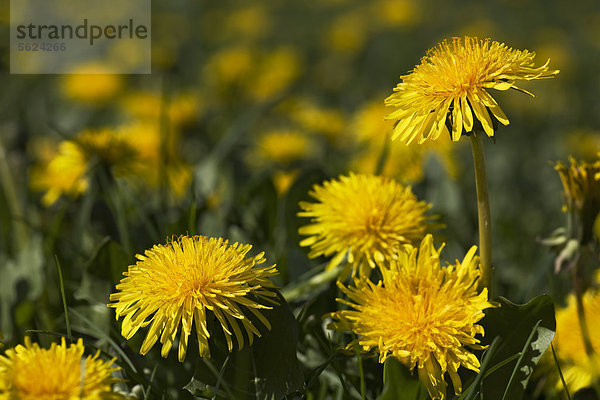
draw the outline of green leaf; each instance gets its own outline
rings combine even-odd
[[[412,375],[410,371],[399,361],[391,357],[384,362],[384,388],[377,400],[423,400],[427,398],[427,391],[417,377]]]
[[[279,305],[270,310],[266,310],[262,312],[272,325],[271,330],[263,335],[251,348],[253,367],[257,392],[257,399],[281,399],[287,395],[304,390],[304,378],[296,354],[298,335],[297,323],[287,303],[280,294],[278,298]]]
[[[525,305],[517,305],[502,297],[494,300],[501,305],[496,308],[491,308],[485,311],[486,316],[482,321],[485,331],[484,344],[488,344],[496,338],[500,338],[500,342],[490,361],[490,365],[494,366],[512,357],[512,361],[505,364],[483,379],[482,385],[483,399],[488,400],[518,400],[523,398],[524,392],[533,371],[542,355],[549,347],[555,334],[556,326],[554,315],[554,305],[552,299],[546,294],[535,298]],[[522,353],[517,359],[512,356],[520,352]]]

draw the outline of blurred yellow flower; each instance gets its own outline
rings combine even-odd
[[[293,47],[283,47],[271,51],[263,55],[255,69],[252,79],[247,81],[246,90],[254,99],[265,100],[270,98],[280,93],[296,80],[299,76],[301,71],[300,63],[301,63],[300,55]]]
[[[208,59],[204,72],[205,79],[210,83],[217,86],[221,90],[232,85],[241,83],[248,77],[253,67],[255,60],[255,54],[250,47],[239,45],[241,46],[228,47],[218,51]]]
[[[159,93],[145,92],[133,92],[126,95],[121,102],[126,111],[136,118],[145,123],[160,124],[161,113],[165,113],[170,123],[177,127],[193,121],[198,115],[202,108],[202,104],[197,96],[190,94],[178,94],[167,100],[164,100]],[[166,104],[166,108],[163,112],[163,104]]]
[[[314,151],[314,144],[310,137],[301,131],[286,129],[273,129],[265,132],[258,137],[248,155],[249,163],[256,165],[275,164],[279,166],[288,166],[293,163],[306,158],[310,153]]]
[[[595,352],[591,358],[587,355],[582,337],[577,309],[575,295],[570,295],[567,300],[567,306],[556,310],[556,332],[553,342],[567,386],[571,394],[581,389],[592,386],[593,382],[600,378],[600,358],[597,353],[600,349],[600,337],[597,333],[600,328],[600,292],[587,292],[583,297],[583,303],[588,329],[591,334],[590,338],[592,346]],[[562,392],[562,383],[557,375],[554,381],[556,389]],[[554,363],[553,359],[547,363]]]
[[[158,187],[164,184],[170,188],[175,197],[180,197],[188,190],[192,177],[191,167],[180,159],[176,154],[177,142],[177,135],[169,135],[162,143],[161,134],[156,124],[134,124],[122,126],[116,129],[108,128],[83,131],[72,139],[61,142],[58,146],[58,151],[48,160],[43,160],[31,170],[31,186],[34,190],[45,191],[42,202],[46,207],[54,204],[60,196],[65,195],[76,198],[89,188],[89,173],[95,166],[100,166],[111,172],[114,177],[127,179],[131,182],[139,181],[151,187]]]
[[[223,26],[227,29],[226,34],[230,35],[234,39],[238,40],[241,38],[245,40],[256,40],[261,38],[269,31],[271,19],[265,4],[253,3],[232,11]]]
[[[295,98],[283,103],[280,108],[281,111],[289,116],[291,120],[307,131],[323,135],[332,142],[334,142],[340,139],[340,135],[346,127],[346,121],[341,111],[337,109],[329,107],[321,107],[312,100],[304,98]]]
[[[340,176],[339,180],[326,181],[321,185],[315,185],[309,193],[318,203],[300,202],[301,211],[298,216],[311,218],[311,223],[300,228],[299,234],[309,236],[300,242],[300,246],[311,246],[309,257],[328,256],[334,255],[327,268],[330,269],[338,265],[346,255],[353,274],[368,275],[377,263],[384,263],[396,258],[399,245],[419,242],[431,226],[430,221],[432,217],[426,214],[431,205],[423,201],[419,201],[409,187],[404,187],[393,180],[384,177],[371,175],[356,175],[352,173],[348,176]]]
[[[338,16],[328,25],[327,30],[324,35],[325,42],[329,49],[345,54],[352,54],[358,52],[363,48],[367,38],[368,31],[367,16],[364,11],[360,10]]]
[[[580,129],[579,130],[575,130],[568,133],[564,136],[567,153],[572,155],[576,158],[587,160],[591,160],[597,157],[597,154],[600,153],[600,131]]]
[[[417,367],[419,379],[426,387],[432,399],[445,399],[447,384],[443,375],[449,373],[456,395],[462,391],[461,380],[457,372],[460,366],[478,372],[480,365],[479,360],[468,349],[483,349],[477,336],[484,334],[484,328],[476,323],[484,317],[483,310],[489,307],[487,288],[478,293],[477,281],[480,277],[475,245],[467,253],[462,262],[457,261],[454,265],[440,266],[440,249],[435,249],[431,235],[427,235],[421,243],[419,249],[407,244],[399,248],[398,257],[390,260],[389,268],[380,268],[383,279],[376,284],[367,278],[354,279],[355,287],[346,287],[339,281],[338,285],[350,300],[338,299],[339,302],[355,309],[338,311],[332,314],[334,321],[330,327],[337,330],[350,331],[358,335],[357,343],[364,352],[373,349],[379,353],[379,362],[383,363],[391,355],[411,369]],[[353,348],[354,341],[347,346]]]
[[[420,4],[418,1],[410,0],[378,0],[372,3],[377,20],[384,25],[391,26],[411,26],[419,22],[421,11],[419,8]]]
[[[145,185],[155,188],[165,185],[170,188],[176,199],[186,193],[192,181],[192,170],[190,165],[185,162],[179,157],[177,149],[179,144],[177,132],[171,132],[164,137],[157,124],[139,123],[129,124],[119,128],[119,133],[123,135],[126,141],[134,145],[137,153],[135,164],[128,178],[133,180],[138,179]]]
[[[572,238],[576,238],[582,243],[587,243],[593,238],[593,233],[594,223],[600,214],[600,154],[596,161],[591,163],[576,160],[570,156],[570,166],[567,166],[560,161],[555,165],[555,169],[558,173],[563,185],[565,201],[565,209],[571,213],[575,218],[570,221],[572,231],[570,233]]]
[[[298,176],[299,170],[295,169],[294,170],[288,171],[281,170],[279,171],[275,171],[272,177],[273,183],[278,195],[281,196],[286,193],[287,193],[289,189],[292,185]]]
[[[80,147],[75,143],[71,141],[65,141],[59,144],[57,153],[49,162],[34,166],[32,168],[30,176],[30,183],[33,190],[38,191],[46,191],[41,200],[44,206],[51,206],[64,194],[69,196],[75,198],[84,193],[87,189],[89,184],[85,175],[88,168],[88,158]]]
[[[394,142],[390,144],[388,157],[381,173],[382,175],[395,178],[404,183],[415,183],[423,179],[424,173],[424,165],[429,155],[433,155],[441,161],[450,177],[455,178],[458,173],[458,166],[454,156],[454,149],[449,138],[441,138],[435,146],[427,143],[420,145]],[[367,102],[363,107],[358,109],[348,130],[358,142],[360,151],[351,164],[351,170],[362,173],[370,173],[376,170],[385,142],[392,133],[393,125],[391,121],[384,119],[387,112],[385,105],[380,101]]]
[[[91,63],[82,65],[74,69],[62,79],[62,88],[65,95],[73,100],[85,103],[104,103],[113,98],[120,91],[124,84],[122,75],[112,74],[109,68],[100,64]]]
[[[26,337],[24,346],[19,345],[6,351],[4,356],[0,356],[0,398],[5,399],[35,400],[42,399],[82,399],[89,400],[112,399],[123,399],[126,398],[112,391],[111,386],[118,381],[111,373],[119,368],[112,367],[114,360],[104,361],[99,358],[100,350],[93,356],[83,359],[84,348],[82,339],[78,339],[77,343],[67,346],[63,337],[60,345],[53,343],[49,349],[43,349],[36,343],[31,343],[30,339]]]
[[[116,318],[123,317],[122,334],[128,341],[142,327],[150,325],[139,354],[145,355],[159,339],[162,344],[161,356],[166,358],[174,342],[180,323],[182,327],[179,341],[178,358],[180,362],[185,359],[189,337],[194,323],[201,357],[210,357],[208,340],[211,336],[207,324],[207,313],[214,315],[223,329],[229,350],[233,350],[232,335],[236,339],[238,348],[242,348],[246,339],[252,344],[254,336],[262,336],[247,315],[248,311],[269,330],[271,325],[259,310],[273,308],[260,303],[276,304],[274,286],[269,277],[277,274],[275,267],[254,267],[265,261],[264,252],[252,257],[245,257],[252,246],[235,243],[230,246],[227,240],[195,236],[182,236],[176,239],[167,241],[166,245],[155,245],[143,255],[137,255],[137,264],[129,266],[125,276],[116,287],[118,292],[111,294],[109,307],[116,308]]]
[[[450,44],[446,41],[431,49],[410,74],[401,77],[402,82],[397,85],[393,94],[386,99],[386,105],[396,107],[386,118],[399,120],[394,129],[394,139],[399,137],[401,141],[409,143],[416,139],[421,143],[428,139],[435,140],[443,133],[450,135],[446,123],[452,128],[451,138],[455,141],[459,140],[464,130],[467,134],[472,131],[477,124],[481,124],[483,131],[490,137],[494,135],[494,125],[489,113],[504,125],[510,123],[503,111],[486,89],[507,90],[511,88],[528,94],[530,93],[516,86],[515,80],[530,80],[554,77],[560,71],[548,69],[549,60],[541,67],[534,67],[535,54],[525,50],[515,50],[495,41],[467,37],[462,38],[453,38]]]

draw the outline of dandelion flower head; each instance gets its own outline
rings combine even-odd
[[[325,182],[321,185],[315,185],[310,194],[317,202],[301,202],[299,216],[311,218],[311,223],[300,228],[298,233],[309,236],[300,242],[300,246],[311,246],[310,258],[334,255],[327,268],[332,268],[339,264],[346,254],[354,274],[358,271],[365,274],[378,263],[395,258],[398,246],[407,243],[417,243],[425,236],[427,229],[431,227],[430,221],[432,217],[426,214],[432,205],[418,200],[409,187],[401,185],[392,179],[373,175],[358,175],[352,174]]]
[[[455,141],[459,140],[463,132],[470,133],[478,123],[489,137],[494,136],[494,125],[491,115],[505,126],[510,122],[494,98],[488,93],[487,89],[505,90],[514,89],[532,95],[514,84],[519,80],[530,80],[554,77],[559,71],[549,69],[548,62],[538,68],[534,64],[535,53],[527,50],[516,50],[498,42],[489,39],[481,40],[469,37],[463,39],[454,37],[451,42],[444,41],[429,51],[418,66],[410,73],[401,77],[402,81],[396,87],[393,94],[386,99],[386,105],[397,108],[386,117],[398,121],[394,129],[394,137],[406,143],[410,143],[416,139],[421,143],[428,139],[435,140],[443,133],[450,136]],[[451,127],[451,135],[447,125]]]
[[[63,337],[60,345],[53,343],[49,349],[42,349],[37,343],[33,343],[27,336],[24,344],[7,350],[4,356],[0,356],[0,398],[26,400],[49,399],[80,399],[89,400],[112,399],[124,399],[124,397],[112,391],[111,386],[119,380],[112,377],[112,372],[119,368],[111,367],[114,360],[104,361],[99,358],[99,351],[94,355],[83,359],[84,347],[81,338],[74,344],[67,346]]]
[[[137,264],[129,266],[125,276],[116,287],[118,291],[110,295],[110,307],[116,308],[116,318],[122,317],[122,335],[129,340],[141,327],[150,326],[139,352],[144,356],[159,340],[162,345],[161,356],[167,357],[181,324],[178,352],[179,362],[185,359],[189,337],[194,323],[198,339],[200,356],[210,357],[208,340],[211,336],[206,319],[215,316],[222,328],[230,351],[234,348],[232,339],[234,335],[239,348],[244,347],[245,335],[250,345],[255,335],[262,336],[249,315],[270,330],[270,322],[261,314],[261,310],[267,309],[276,304],[274,286],[269,277],[277,274],[275,266],[255,267],[265,261],[264,252],[252,257],[246,256],[252,246],[235,243],[230,245],[227,240],[197,236],[182,236],[163,245],[155,245],[143,255],[137,255]]]
[[[356,278],[353,286],[346,287],[338,281],[339,288],[348,296],[349,300],[337,299],[342,303],[354,309],[338,311],[332,314],[334,321],[331,325],[333,329],[353,332],[358,336],[357,343],[364,352],[375,349],[382,364],[391,355],[411,369],[417,368],[419,377],[433,399],[445,399],[447,384],[443,376],[448,372],[457,395],[462,391],[461,381],[457,371],[461,366],[477,372],[480,366],[479,360],[469,349],[482,349],[478,335],[484,335],[484,328],[476,323],[484,316],[483,310],[489,307],[487,288],[478,292],[477,281],[480,277],[475,245],[468,251],[463,260],[441,268],[439,258],[441,250],[434,247],[432,236],[427,234],[418,249],[409,244],[403,246],[397,259],[391,262],[389,268],[381,268],[382,280],[375,284],[367,278]],[[352,348],[354,342],[347,346]]]

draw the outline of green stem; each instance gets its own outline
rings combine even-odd
[[[492,276],[491,253],[491,218],[487,180],[482,138],[482,134],[476,134],[474,131],[471,137],[472,151],[473,155],[475,175],[477,199],[479,234],[479,246],[480,262],[482,274],[480,284],[481,287],[488,287],[489,297],[492,297]]]
[[[375,170],[375,175],[381,175],[383,172],[388,158],[389,158],[391,143],[391,135],[389,132],[385,137],[381,152],[378,158]]]
[[[10,218],[12,222],[15,235],[14,236],[15,250],[20,250],[27,242],[27,233],[26,226],[23,220],[24,216],[21,207],[16,188],[11,172],[11,168],[6,157],[6,152],[4,146],[0,142],[0,185],[4,191]]]

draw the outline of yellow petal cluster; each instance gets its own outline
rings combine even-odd
[[[505,90],[512,89],[531,94],[515,85],[517,80],[530,80],[554,77],[560,71],[548,69],[548,62],[536,68],[534,64],[535,53],[527,50],[515,50],[499,42],[468,37],[463,39],[454,37],[451,42],[445,40],[428,52],[410,74],[401,77],[402,81],[396,87],[393,94],[386,99],[386,105],[397,108],[386,117],[398,121],[394,129],[393,139],[397,138],[409,144],[417,138],[420,144],[426,140],[437,140],[441,134],[450,135],[447,125],[451,127],[452,140],[459,140],[463,132],[470,133],[478,123],[489,137],[494,136],[494,126],[492,116],[506,126],[509,120],[487,89]]]
[[[600,349],[600,337],[597,333],[600,329],[600,292],[587,292],[583,297],[583,302],[588,330],[590,334],[591,344],[595,352],[590,358],[586,352],[581,331],[574,294],[568,297],[566,307],[558,308],[556,312],[556,332],[553,342],[568,389],[572,395],[579,390],[587,387],[591,387],[594,381],[600,378],[600,358],[597,353]],[[557,390],[562,391],[562,383],[556,375],[555,384]],[[553,359],[550,363],[554,363]]]
[[[432,206],[426,202],[418,200],[409,187],[401,185],[392,179],[373,175],[358,175],[351,173],[349,175],[325,182],[321,185],[315,185],[309,194],[319,202],[301,202],[299,216],[311,218],[311,223],[300,228],[298,233],[309,236],[300,242],[300,246],[311,246],[310,258],[334,255],[327,268],[332,268],[339,264],[346,255],[354,272],[368,273],[378,263],[395,259],[398,246],[407,243],[417,243],[422,239],[430,225],[431,216],[425,214]]]
[[[484,316],[483,309],[490,307],[487,290],[478,291],[477,281],[480,277],[475,245],[468,251],[462,262],[457,261],[454,265],[440,266],[440,249],[435,249],[431,235],[426,235],[418,249],[410,245],[403,245],[397,258],[390,261],[389,268],[381,268],[382,278],[377,284],[366,278],[354,279],[354,286],[346,287],[338,281],[339,288],[348,296],[349,300],[338,299],[339,302],[353,308],[333,313],[332,329],[354,332],[358,336],[357,343],[363,351],[373,350],[379,353],[379,361],[383,362],[390,356],[395,357],[411,369],[417,367],[419,379],[424,383],[432,399],[445,399],[447,384],[443,375],[449,374],[457,395],[462,389],[461,381],[457,371],[461,366],[477,372],[481,363],[469,349],[482,349],[478,335],[484,335],[483,326],[476,324]]]
[[[181,324],[178,351],[179,361],[185,360],[189,337],[194,323],[201,357],[210,357],[208,341],[211,335],[207,320],[216,317],[224,332],[230,352],[233,348],[233,335],[237,342],[238,348],[242,348],[246,337],[251,346],[254,336],[262,336],[247,312],[269,330],[270,324],[259,310],[272,308],[262,303],[276,304],[274,286],[269,277],[277,274],[275,266],[255,267],[265,261],[264,252],[252,257],[245,257],[252,246],[235,243],[230,245],[227,240],[197,236],[182,236],[163,245],[155,245],[143,255],[137,255],[137,264],[129,266],[125,276],[116,287],[118,292],[111,294],[109,307],[115,308],[117,319],[122,316],[122,335],[127,339],[131,339],[140,328],[150,326],[139,352],[144,356],[158,340],[162,345],[161,356],[167,357]]]
[[[594,223],[600,215],[600,159],[593,162],[580,161],[570,157],[570,165],[568,166],[559,161],[555,166],[555,169],[559,175],[563,186],[565,201],[565,209],[571,213],[575,218],[571,222],[571,227],[574,231],[570,233],[573,238],[577,238],[582,243],[587,243],[592,239],[593,235]]]
[[[104,361],[99,358],[99,351],[94,355],[83,359],[84,347],[81,338],[74,344],[67,346],[63,337],[60,344],[53,343],[49,349],[44,349],[26,337],[24,346],[20,345],[7,350],[4,356],[0,356],[0,399],[31,400],[45,399],[49,400],[78,399],[89,400],[124,399],[124,397],[112,391],[111,386],[119,380],[112,377],[112,372],[119,368],[111,367],[114,360]]]

